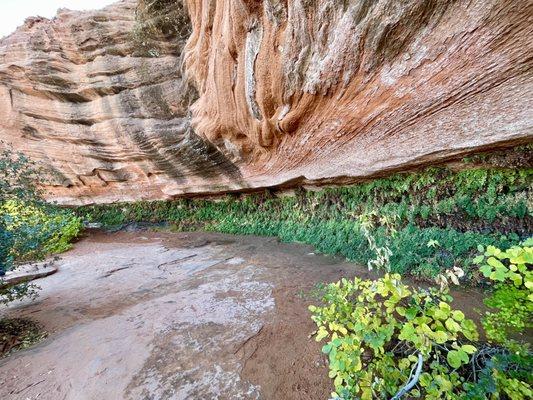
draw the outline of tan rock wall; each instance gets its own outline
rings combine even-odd
[[[12,35],[0,41],[0,139],[49,166],[55,177],[50,196],[60,202],[73,204],[125,200],[171,198],[185,193],[207,194],[313,182],[347,183],[353,179],[434,162],[471,151],[524,142],[532,140],[533,78],[533,4],[528,1],[496,0],[357,0],[186,0],[192,31],[187,43],[180,37],[164,35],[144,44],[135,35],[135,0],[127,0],[95,12],[61,11],[54,20],[31,19]],[[182,73],[182,56],[187,82]]]

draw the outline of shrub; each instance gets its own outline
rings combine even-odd
[[[329,339],[321,350],[329,356],[329,376],[333,379],[336,391],[332,396],[347,399],[358,398],[362,399],[389,398],[394,395],[410,380],[410,376],[421,358],[424,365],[418,387],[412,391],[413,396],[428,399],[458,399],[464,392],[462,386],[465,381],[462,372],[477,349],[473,344],[478,338],[477,326],[459,310],[454,310],[450,305],[451,298],[446,292],[433,289],[413,289],[402,283],[400,275],[387,275],[377,280],[345,279],[327,286],[321,307],[309,306],[318,327],[315,340]]]
[[[474,263],[480,265],[479,271],[494,285],[491,296],[485,300],[486,305],[495,310],[486,313],[483,323],[488,338],[496,343],[507,344],[511,341],[509,334],[523,333],[527,329],[533,328],[533,272],[531,268],[533,264],[533,247],[529,246],[533,243],[533,238],[526,241],[521,245],[512,247],[504,251],[494,246],[483,247],[479,246],[480,255],[474,259]]]
[[[482,323],[488,340],[495,346],[501,346],[502,350],[494,354],[480,374],[480,379],[469,388],[468,396],[472,398],[484,398],[498,394],[497,387],[511,399],[524,399],[533,397],[532,385],[533,357],[530,350],[530,344],[521,340],[522,334],[533,328],[532,318],[533,314],[533,273],[530,269],[533,265],[533,240],[530,239],[519,245],[503,251],[495,246],[479,247],[480,255],[473,260],[480,267],[480,271],[487,280],[487,283],[492,285],[490,295],[485,301],[490,310],[485,313]]]
[[[81,219],[71,211],[61,209],[42,200],[40,191],[34,186],[34,182],[42,178],[42,173],[25,156],[5,151],[0,154],[0,169],[2,176],[0,185],[0,303],[7,303],[28,296],[35,295],[35,286],[24,284],[13,286],[6,285],[1,280],[1,276],[10,269],[14,268],[17,262],[40,259],[48,254],[62,252],[69,248],[71,240],[76,237],[81,229]]]
[[[18,202],[11,199],[0,206],[0,215],[4,217],[6,231],[10,233],[13,239],[11,246],[11,256],[18,261],[42,258],[44,255],[64,252],[71,247],[71,242],[79,233],[81,229],[81,219],[70,211],[44,204]]]
[[[533,358],[528,343],[516,339],[524,332],[532,328],[533,302],[533,249],[530,240],[504,251],[494,246],[479,246],[480,255],[473,260],[489,283],[495,283],[485,303],[492,309],[483,316],[482,323],[488,343],[479,343],[476,325],[459,310],[453,310],[447,288],[413,289],[402,283],[399,275],[389,275],[377,280],[344,279],[326,286],[322,306],[309,306],[313,318],[317,325],[316,340],[328,339],[322,350],[329,356],[329,376],[333,379],[336,391],[332,396],[347,399],[391,398],[411,379],[414,369],[423,361],[419,377],[409,395],[429,399],[530,399],[533,395]],[[427,247],[439,247],[439,242],[433,241]]]
[[[329,188],[316,192],[297,191],[293,197],[277,197],[267,192],[244,196],[229,196],[216,200],[181,199],[173,201],[145,202],[87,207],[77,210],[82,217],[109,227],[132,222],[170,222],[179,230],[202,229],[227,233],[277,236],[283,241],[295,241],[314,245],[319,252],[342,255],[351,261],[366,264],[374,259],[376,249],[388,248],[392,253],[389,257],[391,271],[431,281],[445,270],[455,267],[462,268],[470,279],[478,281],[481,277],[470,261],[477,252],[478,243],[485,246],[492,244],[504,249],[516,243],[531,233],[533,222],[530,197],[533,170],[526,168],[471,168],[458,172],[440,166],[417,172],[399,174],[347,187]],[[372,226],[365,228],[360,216],[372,215]],[[441,244],[437,247],[427,247],[431,239]],[[395,236],[388,235],[391,229],[389,221],[393,221]],[[368,233],[374,237],[373,243],[368,241]]]

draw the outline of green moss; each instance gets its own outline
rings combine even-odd
[[[457,173],[445,168],[430,168],[420,172],[399,174],[348,187],[329,188],[316,192],[298,191],[294,197],[276,197],[267,192],[243,197],[230,196],[217,201],[184,199],[167,202],[146,202],[88,207],[79,209],[79,213],[88,220],[103,223],[106,228],[132,222],[171,222],[178,230],[199,229],[228,233],[276,236],[287,242],[301,242],[314,245],[318,251],[329,254],[339,254],[353,261],[365,263],[373,257],[356,216],[366,213],[374,213],[379,216],[395,216],[397,234],[392,238],[387,238],[384,227],[377,225],[375,234],[379,246],[387,240],[394,255],[391,260],[393,272],[408,273],[423,278],[430,277],[454,265],[467,267],[466,262],[475,252],[478,244],[491,244],[506,247],[531,234],[533,223],[531,203],[532,169],[469,169]],[[427,247],[429,240],[436,240],[441,246]]]

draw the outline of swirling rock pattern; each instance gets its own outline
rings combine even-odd
[[[305,184],[348,183],[357,179],[436,162],[471,152],[532,141],[533,77],[533,4],[528,1],[496,0],[184,0],[190,19],[190,38],[163,34],[148,45],[134,38],[136,0],[125,0],[97,12],[60,11],[54,20],[33,18],[0,43],[0,139],[50,167],[55,181],[48,187],[51,199],[70,204],[169,198],[185,194],[211,194]],[[182,0],[164,0],[172,6],[183,8]]]
[[[157,43],[157,56],[142,53],[132,33],[135,23],[135,1],[124,1],[96,12],[74,12],[61,9],[55,19],[30,18],[18,31],[0,43],[0,139],[37,160],[50,169],[52,183],[49,187],[50,197],[60,202],[72,204],[171,197],[180,192],[208,186],[214,188],[218,181],[225,189],[241,179],[240,171],[215,146],[196,135],[190,126],[188,104],[195,99],[196,91],[183,85],[180,61],[184,41],[168,41]]]

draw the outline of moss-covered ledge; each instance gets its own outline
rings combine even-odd
[[[362,231],[359,215],[374,215],[375,226],[373,233],[379,246],[387,243],[392,252],[391,264],[394,271],[425,279],[432,278],[444,269],[454,266],[465,268],[471,278],[475,280],[476,274],[468,263],[479,245],[492,244],[504,248],[532,235],[533,225],[531,145],[502,154],[472,156],[459,162],[415,172],[401,173],[353,186],[328,188],[318,191],[297,190],[290,196],[266,192],[243,196],[233,195],[218,199],[186,199],[83,207],[77,210],[88,222],[100,222],[106,227],[114,227],[133,222],[171,223],[175,230],[195,230],[200,229],[235,234],[277,236],[283,241],[301,242],[314,245],[319,252],[341,255],[352,261],[365,263],[374,256]],[[384,215],[395,224],[396,233],[392,238],[380,221]]]

